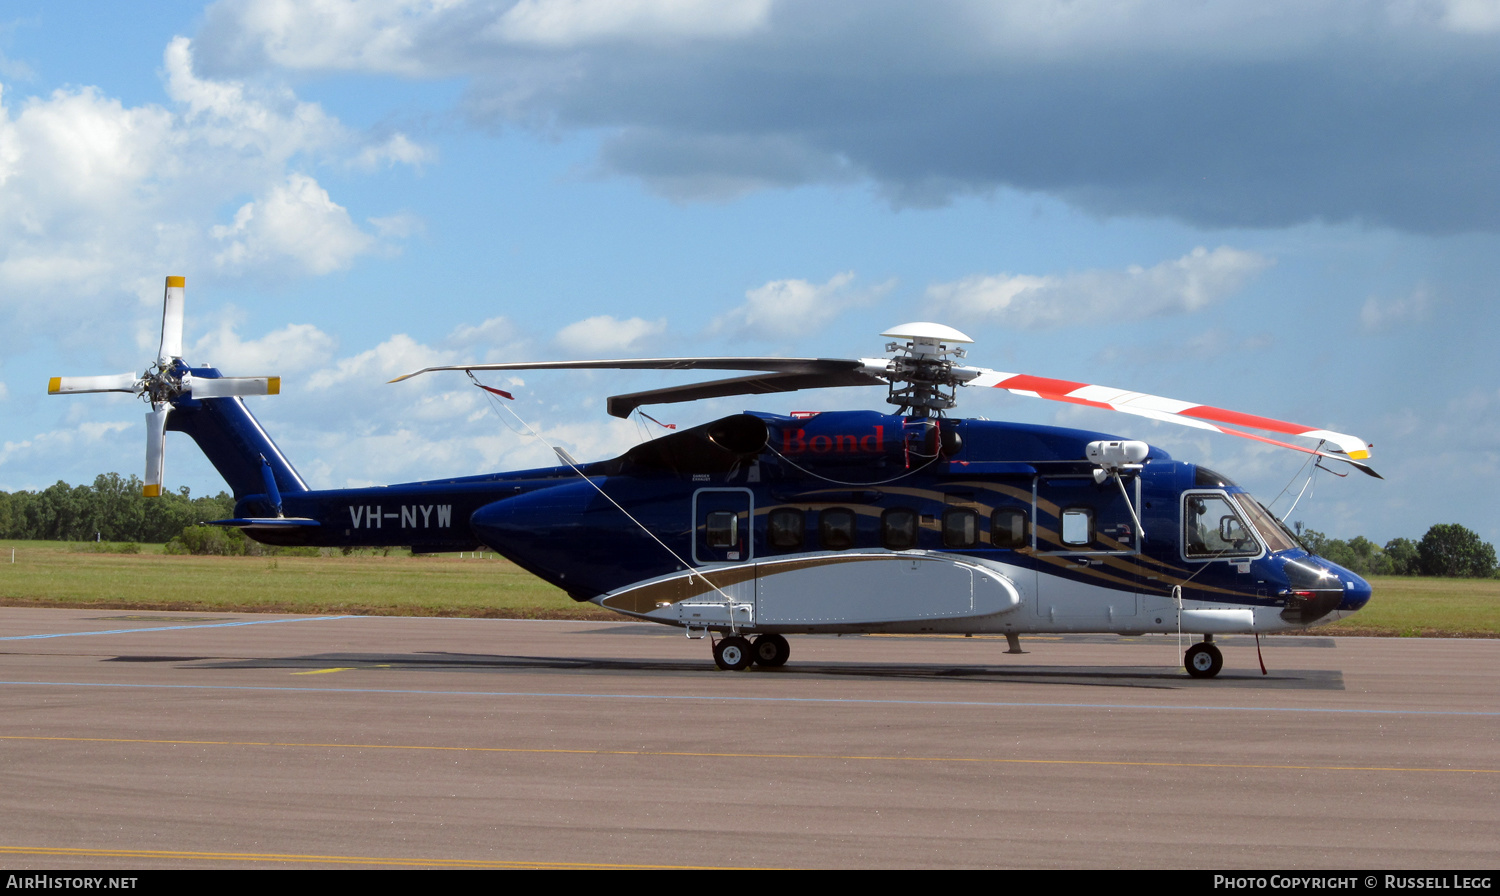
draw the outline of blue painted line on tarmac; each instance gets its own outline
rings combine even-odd
[[[301,622],[337,620],[357,617],[349,615],[322,617],[302,617],[291,619],[279,619],[257,620],[217,623],[108,630],[104,631],[87,631],[0,637],[0,641],[44,639],[68,637],[127,634],[181,630]]]
[[[1174,705],[1133,705],[1043,702],[943,701],[845,698],[808,698],[704,695],[471,691],[404,689],[144,684],[103,682],[0,681],[0,687],[10,686],[176,690],[313,693],[318,694],[438,696],[496,698],[539,698],[605,700],[643,700],[844,705],[909,705],[937,707],[1100,709],[1114,711],[1265,712],[1354,715],[1402,715],[1456,717],[1500,717],[1500,711],[1442,711],[1409,709],[1327,708],[1270,706]]]

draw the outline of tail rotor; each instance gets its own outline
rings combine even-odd
[[[103,392],[122,392],[135,395],[150,404],[151,410],[146,414],[147,432],[145,483],[143,494],[149,497],[160,496],[163,482],[165,435],[169,414],[179,401],[280,394],[280,377],[223,377],[213,368],[191,368],[182,358],[185,297],[185,277],[169,275],[166,279],[160,344],[156,361],[141,374],[50,378],[48,394],[69,394]]]

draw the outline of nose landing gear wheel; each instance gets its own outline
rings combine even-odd
[[[789,644],[785,638],[778,634],[771,633],[758,636],[753,643],[752,650],[753,660],[756,665],[767,667],[780,667],[786,663],[790,652]]]
[[[713,648],[715,662],[719,669],[730,671],[739,671],[745,669],[752,664],[753,654],[749,640],[739,636],[731,636],[718,641]]]
[[[1206,642],[1195,645],[1186,651],[1184,665],[1189,675],[1195,678],[1211,678],[1216,676],[1221,670],[1223,666],[1223,655],[1215,645]]]

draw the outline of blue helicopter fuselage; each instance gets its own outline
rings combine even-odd
[[[1330,621],[1358,610],[1370,598],[1370,586],[1358,576],[1311,554],[1249,494],[1218,474],[1150,447],[1141,463],[1108,470],[1085,456],[1088,445],[1119,438],[1082,430],[968,419],[908,418],[869,411],[840,411],[793,417],[746,412],[647,442],[614,459],[581,465],[358,489],[310,491],[237,398],[180,402],[168,425],[195,437],[235,491],[237,525],[267,543],[341,547],[399,545],[432,552],[490,548],[571,595],[641,618],[692,627],[770,631],[1276,631]]]

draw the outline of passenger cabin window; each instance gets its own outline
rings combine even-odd
[[[1085,508],[1066,508],[1061,513],[1061,541],[1066,545],[1071,546],[1084,547],[1089,545],[1093,539],[1094,517],[1092,510]]]
[[[975,511],[967,509],[950,509],[944,512],[942,526],[944,547],[953,548],[966,548],[975,546],[978,542],[978,516]]]
[[[1018,508],[1000,508],[993,513],[991,523],[991,542],[993,546],[1001,548],[1018,549],[1030,546],[1029,521],[1025,510]]]
[[[1183,522],[1184,528],[1183,543],[1185,556],[1190,559],[1211,559],[1254,556],[1261,554],[1261,546],[1225,494],[1190,494],[1184,497]]]
[[[712,548],[733,548],[738,546],[738,530],[739,514],[728,511],[716,511],[708,513],[705,525],[707,545]]]
[[[819,536],[822,549],[829,550],[845,550],[854,546],[855,534],[855,514],[847,508],[832,508],[821,511],[819,515]]]
[[[1119,484],[1110,478],[1099,484],[1091,477],[1067,475],[1038,478],[1035,485],[1035,529],[1026,534],[1035,544],[1035,548],[1041,552],[1118,554],[1135,553],[1139,547],[1139,532],[1134,520],[1136,507],[1140,505],[1140,482],[1136,476],[1125,481],[1126,493],[1122,494]]]
[[[893,508],[885,511],[881,517],[881,532],[882,546],[890,550],[908,550],[917,546],[918,518],[917,512],[909,508]]]
[[[799,550],[804,546],[805,514],[802,510],[791,508],[779,508],[771,511],[768,517],[768,540],[772,547],[783,550]]]

